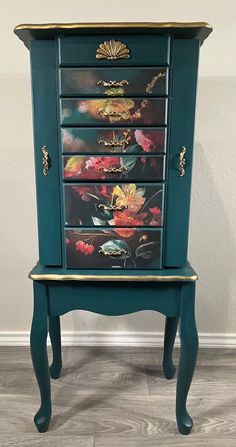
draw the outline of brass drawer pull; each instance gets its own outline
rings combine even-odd
[[[43,153],[42,162],[42,171],[44,176],[46,176],[48,175],[49,165],[49,154],[46,146],[43,146],[42,149],[42,155]]]
[[[179,176],[181,177],[185,175],[185,166],[186,162],[185,155],[187,151],[187,149],[183,146],[180,151],[179,154]]]
[[[114,168],[115,167],[111,168],[100,168],[104,171],[102,172],[109,173],[113,173],[111,174],[115,173],[113,174],[118,173],[127,172],[128,170],[127,168],[123,166],[124,167]]]
[[[129,117],[129,112],[124,110],[120,112],[113,110],[107,112],[104,110],[99,108],[98,113],[99,114],[105,117],[114,117],[125,118],[126,116]]]
[[[101,85],[105,87],[123,87],[125,85],[130,85],[128,81],[126,80],[117,81],[113,80],[108,81],[100,80],[98,82],[97,80],[97,85]]]
[[[113,39],[109,40],[111,41],[105,41],[98,46],[96,54],[96,59],[104,59],[111,60],[122,59],[126,59],[130,58],[130,54],[129,50],[125,44],[120,41],[116,41]]]
[[[117,250],[111,251],[113,250],[106,251],[102,249],[100,249],[98,253],[106,256],[119,257],[127,254],[126,250],[122,249],[121,250]]]
[[[126,139],[124,139],[119,141],[117,140],[112,140],[108,141],[104,140],[99,140],[98,144],[104,144],[104,146],[113,147],[121,147],[128,144],[130,142]]]
[[[109,211],[122,211],[128,208],[128,206],[124,206],[120,207],[115,205],[112,205],[108,206],[104,204],[100,204],[98,207],[98,208]]]

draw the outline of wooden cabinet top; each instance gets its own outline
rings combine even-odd
[[[60,36],[70,35],[71,36],[86,33],[101,33],[112,32],[117,34],[128,33],[153,33],[162,35],[165,34],[171,35],[178,39],[198,39],[202,44],[212,31],[213,29],[211,25],[205,22],[118,22],[98,23],[58,23],[36,24],[19,24],[14,28],[14,32],[25,45],[28,49],[31,40],[50,40]]]

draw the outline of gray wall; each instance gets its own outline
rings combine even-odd
[[[0,108],[1,130],[0,146],[1,162],[0,190],[1,216],[0,222],[1,252],[0,263],[1,297],[0,328],[1,334],[25,331],[29,331],[32,309],[32,284],[27,278],[28,271],[37,260],[37,245],[31,107],[29,64],[29,54],[13,33],[13,27],[19,23],[27,23],[79,21],[203,21],[209,21],[215,28],[213,33],[205,43],[201,50],[195,138],[195,149],[189,258],[200,275],[197,292],[197,314],[199,331],[207,333],[232,334],[236,337],[236,258],[235,254],[236,236],[236,209],[235,205],[236,183],[236,109],[236,71],[235,50],[236,44],[235,21],[235,2],[231,0],[220,2],[209,0],[150,1],[140,2],[132,0],[112,4],[110,0],[82,2],[70,0],[64,4],[55,0],[35,2],[26,0],[16,1],[2,2],[0,83],[1,95]],[[113,319],[83,312],[64,316],[63,329],[69,331],[92,331],[159,332],[163,330],[163,319],[149,312]]]

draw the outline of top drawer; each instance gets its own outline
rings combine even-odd
[[[59,38],[59,62],[61,66],[98,66],[141,65],[147,66],[150,65],[169,65],[169,57],[170,37],[166,36],[148,35],[111,35],[103,35],[73,36]]]

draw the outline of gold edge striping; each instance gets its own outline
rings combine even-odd
[[[197,275],[185,276],[181,276],[175,275],[171,276],[151,275],[139,276],[131,275],[133,276],[121,275],[117,276],[105,275],[86,275],[76,274],[72,275],[66,274],[63,275],[59,274],[36,274],[30,273],[29,278],[33,280],[49,280],[62,281],[62,280],[89,281],[135,281],[165,282],[184,281],[191,281],[193,282],[199,280]]]
[[[149,28],[197,28],[207,28],[213,30],[213,26],[206,22],[158,22],[136,22],[114,22],[106,23],[92,22],[90,23],[57,23],[35,24],[20,24],[15,27],[13,31],[24,30],[30,30],[43,29],[41,30],[50,29],[65,29],[88,28]]]

